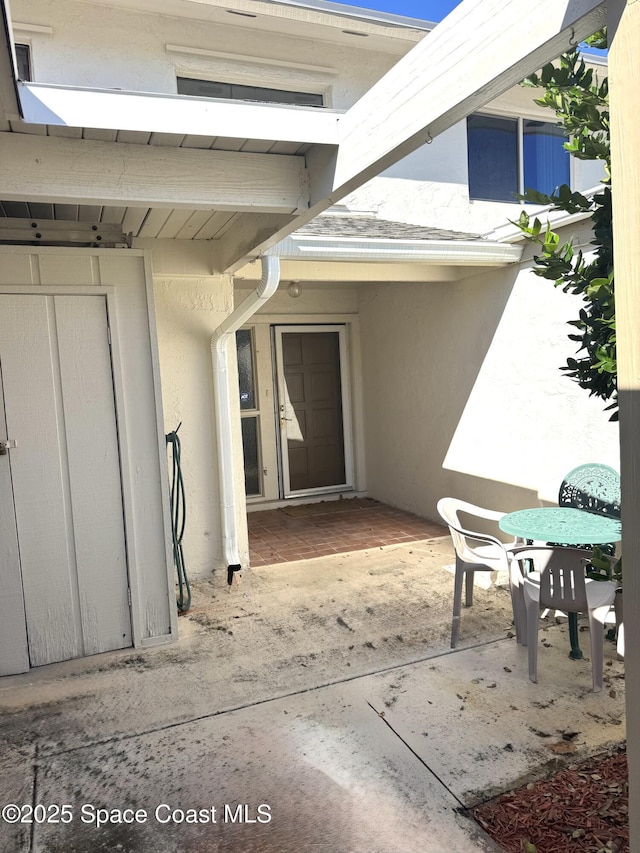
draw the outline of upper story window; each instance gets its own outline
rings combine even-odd
[[[18,78],[22,81],[31,81],[31,73],[30,50],[29,45],[23,44],[16,44],[15,49],[17,62]]]
[[[559,185],[570,183],[570,154],[562,147],[566,139],[559,126],[543,121],[518,118],[505,118],[489,115],[475,114],[467,118],[467,133],[469,180],[469,194],[471,199],[516,202],[515,193],[522,193],[529,188],[549,195]]]
[[[298,92],[253,86],[215,82],[188,78],[177,77],[177,88],[178,94],[203,97],[253,101],[312,106],[323,106],[323,98],[321,94]]]

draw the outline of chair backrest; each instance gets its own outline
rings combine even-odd
[[[539,599],[541,607],[568,612],[588,612],[585,569],[593,554],[588,550],[564,547],[533,547],[518,551],[518,560],[532,560],[536,571],[540,573]]]
[[[462,558],[467,557],[473,553],[474,547],[483,543],[491,543],[500,546],[500,541],[495,537],[488,534],[473,531],[466,528],[460,520],[460,512],[486,521],[497,522],[505,513],[486,509],[458,499],[447,497],[439,500],[437,506],[438,512],[449,528],[454,548],[457,554]]]
[[[559,506],[569,506],[614,517],[620,518],[620,478],[618,472],[606,465],[597,463],[591,463],[576,467],[566,475],[559,490],[558,502]]]

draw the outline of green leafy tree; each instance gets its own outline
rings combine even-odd
[[[565,146],[572,156],[582,160],[601,160],[604,167],[603,189],[590,198],[563,185],[548,196],[527,188],[521,199],[531,203],[549,205],[552,209],[569,213],[590,212],[593,237],[589,260],[569,242],[563,242],[549,226],[523,212],[517,224],[525,235],[540,248],[534,256],[536,275],[553,281],[564,290],[582,297],[578,318],[568,323],[575,329],[568,337],[578,344],[575,357],[570,357],[561,369],[590,394],[610,403],[605,410],[613,410],[610,420],[617,420],[617,376],[610,170],[610,151],[608,93],[608,78],[598,80],[592,69],[587,67],[578,50],[574,49],[523,81],[523,85],[542,88],[544,94],[534,102],[554,111],[567,138]],[[590,46],[606,48],[606,32],[602,31],[586,41]]]

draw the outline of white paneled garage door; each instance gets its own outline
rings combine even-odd
[[[3,594],[0,598],[0,674],[19,672],[40,665],[132,645],[132,639],[119,450],[106,296],[102,295],[32,294],[0,294],[0,435],[9,438],[9,450],[0,456],[0,558],[2,562]]]

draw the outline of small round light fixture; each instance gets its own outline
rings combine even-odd
[[[288,284],[287,291],[290,297],[297,298],[301,295],[302,289],[299,281],[293,281]]]

